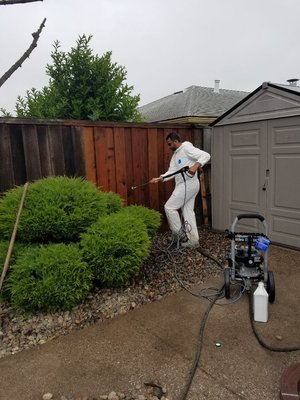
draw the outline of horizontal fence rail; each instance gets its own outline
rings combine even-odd
[[[203,148],[203,128],[191,125],[167,124],[123,123],[79,121],[59,121],[4,119],[0,119],[0,194],[17,185],[22,185],[27,181],[31,182],[43,177],[63,175],[68,176],[81,176],[92,182],[103,191],[112,191],[119,194],[127,205],[134,204],[144,205],[159,211],[163,213],[163,206],[173,190],[174,185],[173,181],[151,185],[145,185],[134,190],[132,188],[148,182],[152,177],[158,176],[166,171],[172,154],[166,144],[165,138],[170,132],[174,131],[180,134],[184,140],[191,141],[195,146]],[[201,180],[202,188],[196,201],[196,211],[198,223],[209,223],[211,218],[210,203],[210,165],[204,168]],[[210,152],[209,148],[203,149]]]

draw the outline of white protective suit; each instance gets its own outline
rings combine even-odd
[[[186,231],[188,239],[194,241],[199,241],[199,237],[194,209],[195,199],[199,190],[200,186],[197,174],[193,175],[188,174],[184,174],[184,179],[181,173],[165,179],[164,177],[177,171],[184,167],[190,167],[197,162],[204,166],[210,159],[210,155],[206,152],[194,147],[192,143],[185,141],[175,150],[171,159],[168,171],[160,176],[166,181],[175,178],[175,189],[165,205],[165,211],[171,231],[175,234],[179,234],[182,226],[178,210],[181,209],[185,223],[187,223],[187,227]]]

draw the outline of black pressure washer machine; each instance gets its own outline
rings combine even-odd
[[[231,240],[231,249],[228,258],[228,266],[224,270],[225,292],[225,298],[230,299],[230,286],[236,282],[243,283],[245,290],[250,291],[253,282],[263,281],[267,292],[269,296],[269,302],[273,303],[275,299],[275,282],[273,272],[268,270],[268,246],[270,241],[267,236],[268,232],[268,227],[264,217],[258,214],[241,214],[235,217],[230,230],[226,230],[227,235]],[[242,219],[258,219],[263,226],[264,230],[262,233],[236,232],[236,224]]]

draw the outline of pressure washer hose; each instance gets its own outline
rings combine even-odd
[[[219,298],[223,297],[224,286],[220,289],[210,298],[208,296],[198,295],[194,293],[187,289],[183,283],[178,279],[176,271],[176,263],[175,265],[175,276],[183,288],[191,294],[197,297],[205,297],[209,300],[209,304],[200,323],[198,338],[194,360],[191,368],[185,385],[180,395],[178,400],[186,400],[189,391],[196,371],[200,360],[203,342],[204,333],[207,320],[210,312],[213,307],[216,303]],[[269,350],[275,352],[291,352],[300,350],[300,346],[285,347],[279,348],[271,346],[265,343],[260,336],[257,331],[254,322],[253,313],[253,309],[252,294],[253,293],[249,292],[249,313],[252,330],[254,334],[260,345]],[[219,261],[202,250],[198,249],[199,252],[204,256],[212,260],[223,270],[223,265]]]
[[[249,300],[249,313],[252,330],[256,338],[260,345],[269,350],[273,352],[287,352],[300,351],[300,346],[284,347],[280,348],[271,346],[265,343],[261,337],[259,335],[257,331],[254,323],[253,306],[253,301],[252,294],[250,291],[248,296]]]
[[[203,342],[204,332],[206,324],[209,314],[215,303],[219,296],[215,296],[215,300],[209,302],[209,304],[200,323],[197,346],[196,348],[196,352],[192,366],[190,370],[188,378],[184,387],[179,397],[179,400],[185,400],[187,397],[189,391],[196,371],[198,366],[201,354]]]

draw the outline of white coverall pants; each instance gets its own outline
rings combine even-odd
[[[195,199],[199,191],[200,184],[196,175],[192,178],[186,177],[186,181],[176,184],[175,188],[172,194],[164,206],[166,215],[171,231],[177,235],[180,231],[182,225],[178,210],[181,209],[184,221],[188,225],[185,228],[188,239],[194,241],[199,241],[199,237],[196,220],[194,209]]]

